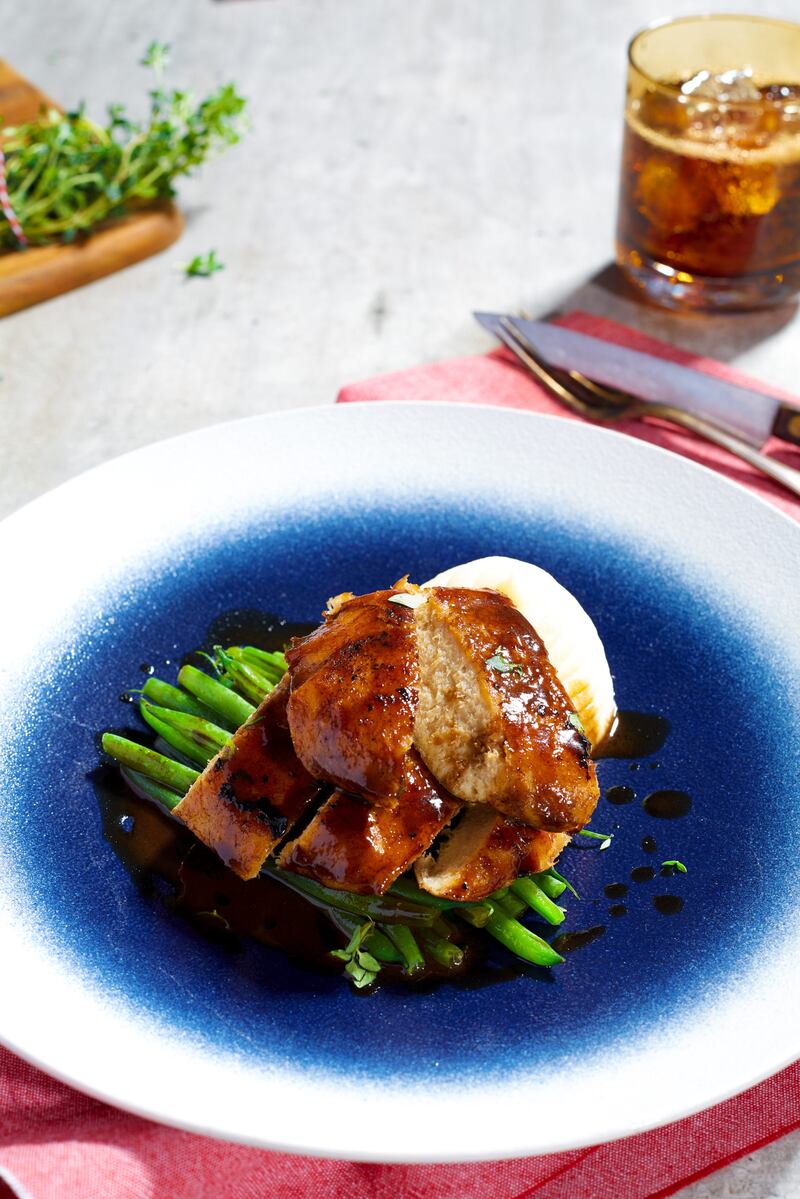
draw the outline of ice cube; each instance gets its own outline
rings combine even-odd
[[[717,74],[702,69],[681,86],[682,94],[715,100],[721,103],[756,101],[761,100],[761,92],[752,79],[753,72],[751,66],[733,69]]]

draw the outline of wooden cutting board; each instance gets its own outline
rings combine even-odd
[[[163,203],[119,220],[94,233],[80,244],[46,246],[0,253],[0,316],[4,316],[101,278],[163,250],[177,239],[183,228],[183,218],[173,203]],[[31,121],[37,116],[42,106],[57,107],[48,97],[0,59],[0,127]]]

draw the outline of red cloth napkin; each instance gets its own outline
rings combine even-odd
[[[320,1160],[267,1152],[179,1132],[119,1111],[55,1081],[7,1051],[0,1049],[0,1199],[14,1195],[39,1199],[221,1199],[423,1199],[649,1199],[663,1197],[800,1126],[800,1062],[741,1095],[674,1124],[618,1142],[538,1158],[460,1165],[376,1165]],[[372,400],[453,400],[565,414],[502,352],[419,368],[346,387],[338,398],[344,402]],[[632,422],[619,428],[705,463],[750,487],[794,517],[800,519],[800,502],[739,461],[686,433],[661,425]],[[697,358],[603,319],[576,312],[563,322],[571,327],[767,391],[763,386],[714,361]],[[774,453],[788,461],[800,457],[775,443]]]

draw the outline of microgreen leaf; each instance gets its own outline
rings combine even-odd
[[[492,669],[501,674],[513,673],[522,675],[523,670],[521,665],[513,663],[506,655],[502,647],[498,647],[495,652],[491,657],[486,659],[486,663],[487,668]]]
[[[367,921],[354,931],[350,940],[344,949],[332,951],[331,956],[345,961],[345,971],[350,977],[355,986],[360,989],[370,985],[375,979],[380,970],[380,964],[375,957],[362,947],[362,943],[369,935],[374,927],[372,921]]]
[[[661,863],[662,868],[668,868],[674,873],[687,873],[687,867],[681,862],[677,860],[666,860]]]
[[[570,726],[582,735],[585,736],[585,730],[578,712],[571,712],[568,718],[568,722]]]
[[[184,273],[189,277],[208,277],[224,268],[224,263],[220,262],[217,258],[215,250],[211,250],[204,254],[196,255],[192,260],[183,266]]]
[[[161,76],[168,65],[170,60],[170,48],[167,44],[156,41],[152,41],[148,46],[143,57],[140,61],[140,65],[147,67],[152,68],[159,77]]]

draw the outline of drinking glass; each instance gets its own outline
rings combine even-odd
[[[711,15],[664,21],[640,31],[630,43],[616,259],[625,276],[654,302],[671,308],[738,309],[769,306],[787,300],[800,291],[800,24],[760,17]]]

